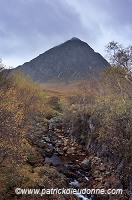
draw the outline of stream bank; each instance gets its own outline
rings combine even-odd
[[[54,117],[53,119],[47,120],[36,118],[32,123],[32,129],[30,125],[30,133],[28,136],[29,142],[36,146],[38,152],[42,155],[43,159],[43,166],[52,166],[56,168],[58,172],[62,174],[66,177],[69,187],[82,188],[92,188],[96,189],[97,188],[101,189],[102,188],[107,189],[111,188],[122,189],[123,187],[119,179],[117,179],[116,171],[111,163],[104,163],[100,157],[95,154],[91,154],[85,146],[79,144],[64,131],[62,122],[61,117]],[[101,200],[116,200],[123,199],[125,200],[130,198],[124,193],[124,196],[118,195],[105,195],[81,196],[80,197],[78,193],[78,198],[82,199]]]

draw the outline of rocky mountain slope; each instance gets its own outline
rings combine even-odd
[[[23,74],[29,75],[36,81],[43,82],[55,80],[66,80],[64,81],[86,78],[90,76],[96,75],[100,70],[108,66],[109,65],[107,61],[98,53],[97,53],[86,43],[77,38],[72,38],[72,39],[65,42],[55,47],[50,49],[32,60],[29,62],[27,62],[13,70],[13,71],[20,70],[25,73]]]

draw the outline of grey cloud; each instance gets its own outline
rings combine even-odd
[[[132,16],[132,10],[131,12],[132,5],[132,1],[130,0],[96,0],[95,1],[91,1],[91,3],[93,6],[93,8],[98,8],[98,12],[103,13],[103,16],[107,19],[104,19],[106,27],[112,28],[114,30],[115,28],[115,31],[121,30],[121,28],[130,27],[131,30],[132,28],[132,20],[131,22]]]
[[[5,0],[0,0],[0,4],[2,5],[0,9],[0,44],[1,42],[0,54],[6,54],[9,56],[14,53],[19,54],[19,53],[24,54],[29,52],[30,50],[39,52],[39,48],[45,50],[45,47],[51,46],[52,44],[56,44],[60,41],[56,38],[60,38],[61,41],[73,36],[76,34],[81,36],[82,33],[87,31],[80,21],[80,17],[78,13],[64,1],[56,0],[57,1],[37,0],[9,0],[11,1]],[[49,43],[49,45],[46,44]]]
[[[12,0],[11,5],[7,8],[6,1],[8,0],[3,0],[5,9],[0,9],[5,11],[4,12],[0,12],[0,23],[2,27],[2,24],[5,30],[5,37],[6,37],[13,34],[17,36],[18,35],[25,38],[30,37],[34,37],[37,32],[44,35],[45,36],[53,36],[59,34],[65,34],[66,36],[68,30],[73,29],[76,31],[83,28],[80,21],[78,13],[77,13],[69,7],[63,5],[59,0],[53,1],[51,2],[53,3],[47,3],[51,1],[42,0],[26,1],[23,4],[22,1],[14,0]],[[11,4],[9,2],[9,0],[7,4]]]
[[[114,40],[114,36],[119,34],[127,40],[129,40],[132,28],[131,19],[131,15],[132,0],[126,0],[123,1],[119,0],[83,0],[83,4],[81,0],[47,0],[0,0],[0,56],[4,57],[9,63],[10,59],[13,64],[13,57],[14,59],[14,64],[19,63],[19,60],[24,62],[29,60],[48,49],[74,36],[78,37],[83,40],[89,43],[93,47],[97,49],[103,48],[104,43],[112,37],[107,37],[108,32],[111,32]]]
[[[79,13],[80,10],[81,15],[82,15],[86,25],[88,21],[90,18],[91,25],[92,23],[91,30],[93,27],[94,33],[96,35],[95,39],[91,44],[95,49],[99,51],[103,54],[106,52],[102,51],[105,49],[105,45],[112,40],[114,40],[124,44],[125,45],[129,45],[131,42],[132,28],[131,17],[132,19],[132,14],[131,10],[132,6],[132,1],[130,0],[83,0],[83,4],[81,0],[75,0],[69,1],[71,0],[66,0],[69,4],[72,3],[75,8],[76,8]],[[88,40],[85,41],[89,42]]]

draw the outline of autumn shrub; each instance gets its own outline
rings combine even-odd
[[[37,115],[41,114],[46,117],[46,113],[47,115],[49,111],[50,113],[50,108],[51,107],[47,106],[47,97],[45,96],[45,92],[41,89],[38,83],[34,83],[30,77],[25,77],[21,72],[17,72],[14,76],[14,87],[17,93],[17,97],[21,104],[20,107],[24,108],[23,109],[25,119],[27,119],[31,116],[32,117],[33,115]]]
[[[54,110],[58,112],[61,112],[62,110],[61,101],[60,103],[60,98],[56,96],[51,96],[53,97],[49,97],[48,101],[48,105]]]
[[[8,156],[8,162],[10,157],[13,162],[15,161],[24,160],[26,159],[26,153],[31,151],[32,153],[32,149],[25,138],[26,132],[26,130],[20,125],[22,124],[28,120],[28,118],[33,116],[34,115],[42,113],[44,115],[46,115],[46,111],[47,113],[48,107],[46,107],[46,102],[44,94],[44,92],[40,90],[39,86],[31,81],[29,78],[25,78],[23,74],[19,73],[12,77],[8,77],[9,81],[11,79],[11,81],[6,82],[5,83],[0,89],[0,122],[1,120],[0,133],[1,133],[0,138],[1,143],[0,144],[0,148],[1,156],[0,163],[1,165]],[[9,86],[9,82],[10,82],[10,88],[5,86]],[[26,151],[25,146],[27,146],[27,150]]]
[[[97,129],[97,131],[99,135],[99,139],[106,141],[106,139],[108,144],[110,151],[111,149],[112,154],[116,154],[119,161],[122,159],[126,159],[130,160],[131,156],[131,141],[131,136],[132,128],[131,124],[132,118],[132,110],[131,106],[132,92],[132,87],[131,89],[132,82],[128,81],[126,77],[126,69],[123,68],[119,66],[115,67],[112,67],[104,71],[101,76],[101,83],[103,87],[105,92],[100,95],[100,98],[97,99],[95,105],[93,109],[93,114],[96,118],[100,125]],[[111,158],[112,160],[112,156],[111,154]]]
[[[15,91],[11,89],[0,93],[0,119],[1,123],[0,130],[0,140],[1,162],[2,164],[3,159],[4,159],[9,156],[16,158],[16,152],[18,152],[22,142],[23,135],[23,131],[18,128],[19,124],[22,122],[23,118],[23,110],[19,108],[19,103],[16,96],[16,91]],[[21,152],[17,153],[18,157],[21,157]]]
[[[102,72],[101,76],[96,80],[96,84],[98,81],[98,88],[95,83],[91,85],[95,88],[91,88],[91,91],[96,91],[91,93],[89,89],[86,89],[92,86],[84,85],[84,89],[82,95],[71,97],[69,101],[65,107],[64,114],[64,120],[66,123],[68,128],[67,133],[71,134],[79,143],[83,143],[91,149],[94,145],[94,150],[105,157],[118,164],[119,164],[123,158],[129,162],[131,157],[131,143],[132,145],[131,136],[132,129],[131,124],[132,119],[131,98],[131,82],[127,80],[125,76],[127,70],[118,66],[113,68],[111,67],[106,70]],[[102,150],[104,146],[108,146],[106,150]]]
[[[83,144],[87,144],[87,143],[89,139],[89,135],[91,131],[89,126],[89,122],[91,114],[91,98],[89,98],[89,95],[84,96],[79,95],[79,96],[70,97],[68,102],[66,102],[63,108],[63,119],[64,129],[65,131],[71,139],[76,140],[77,140],[78,143]]]
[[[107,95],[109,96],[101,97],[97,100],[95,107],[93,109],[93,114],[92,116],[98,125],[97,127],[95,123],[95,131],[98,137],[98,143],[103,143],[107,144],[109,151],[109,156],[112,161],[113,155],[116,155],[117,159],[121,162],[121,159],[125,159],[130,160],[131,156],[131,141],[131,133],[132,129],[131,124],[132,117],[131,113],[132,113],[131,107],[131,103],[130,101],[126,101],[125,105],[124,103],[120,97],[115,95],[113,96]]]
[[[28,142],[27,137],[28,131],[26,126],[28,122],[32,118],[37,116],[41,117],[46,118],[49,113],[52,113],[52,109],[47,105],[47,99],[44,92],[37,83],[33,83],[29,77],[25,77],[22,73],[19,72],[13,76],[6,76],[6,74],[0,74],[0,120],[1,124],[0,129],[0,160],[1,176],[0,181],[2,185],[0,193],[5,195],[5,198],[11,198],[11,193],[13,192],[15,185],[19,186],[22,184],[21,179],[21,173],[16,173],[16,169],[23,169],[30,159],[32,165],[37,163],[41,164],[41,157],[38,153],[36,149]],[[7,190],[8,195],[3,191]],[[31,154],[34,157],[29,158]],[[10,174],[10,169],[12,171]]]

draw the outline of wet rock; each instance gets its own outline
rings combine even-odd
[[[60,155],[64,155],[64,152],[62,148],[57,147],[56,150],[59,154]]]
[[[80,186],[80,183],[76,180],[72,181],[68,184],[77,188],[81,187]]]
[[[74,179],[72,178],[76,178],[76,174],[70,171],[64,170],[63,173],[66,177]]]
[[[59,116],[55,117],[54,117],[49,120],[49,129],[52,130],[57,129],[60,128],[58,129],[62,128],[62,118]]]
[[[101,159],[98,157],[96,156],[92,158],[92,162],[96,164],[96,165],[101,164]]]
[[[106,176],[110,176],[111,174],[111,172],[107,171],[105,173]]]
[[[101,163],[100,167],[99,168],[100,171],[102,172],[106,171],[106,166],[105,165]]]
[[[35,138],[32,142],[33,144],[42,149],[46,149],[47,148],[47,144],[45,143],[43,143],[42,139],[41,141],[36,139]]]
[[[91,161],[88,159],[84,159],[81,163],[82,168],[85,170],[89,171],[91,168]]]
[[[44,141],[49,142],[50,142],[50,138],[45,136],[42,137]]]
[[[68,164],[68,163],[64,165],[64,169],[71,172],[76,172],[77,169],[78,171],[78,167],[76,165],[70,164]]]
[[[96,195],[91,195],[91,199],[94,200],[101,200],[101,198]]]
[[[44,166],[53,166],[53,162],[49,160],[46,160],[44,164],[46,165]]]
[[[38,150],[43,158],[45,158],[45,151],[43,149],[39,148]]]
[[[62,147],[62,143],[63,142],[59,141],[55,144],[55,147],[59,147],[58,148]]]
[[[61,129],[55,128],[55,130],[57,134],[62,132],[61,127],[59,128]]]
[[[41,123],[47,124],[48,122],[49,121],[45,118],[41,116],[35,116],[35,117],[34,121],[38,123],[43,122]]]
[[[46,157],[45,159],[45,163],[52,162],[52,164],[55,165],[53,166],[60,165],[62,164],[62,160],[61,159],[57,153],[55,153],[51,156],[53,157],[48,158],[50,157]]]
[[[32,128],[32,129],[35,133],[40,130],[37,126],[33,127],[29,128],[31,129]]]
[[[117,188],[123,189],[123,188],[122,184],[120,180],[117,180],[114,185],[114,188],[119,189]]]
[[[76,143],[71,143],[71,146],[74,147],[76,146]]]
[[[121,174],[123,170],[124,166],[124,160],[122,158],[122,160],[118,166],[117,165],[117,170],[115,171],[119,174]]]
[[[64,146],[66,147],[68,144],[68,140],[64,140]]]
[[[101,175],[99,170],[95,170],[97,171],[94,171],[92,176],[95,178],[101,177],[99,176]]]
[[[109,189],[111,186],[111,185],[110,181],[106,181],[108,182],[105,182],[104,187],[105,189]]]
[[[32,119],[32,121],[31,119],[29,123],[33,126],[36,126],[36,121]]]
[[[77,151],[77,155],[80,156],[84,156],[85,155],[82,151],[78,150]]]
[[[66,145],[63,149],[64,153],[66,153],[68,148]]]
[[[78,149],[81,150],[83,149],[83,146],[82,145],[78,145]]]
[[[81,193],[78,192],[76,192],[75,196],[76,195],[76,196],[78,199],[85,200],[89,199],[91,195],[89,195],[88,194],[84,196],[84,195],[82,195]],[[85,197],[86,196],[86,197]]]
[[[43,134],[43,131],[42,130],[38,130],[37,129],[36,134]]]
[[[99,177],[94,179],[96,180],[94,181],[97,181],[102,182],[103,178],[104,177]]]
[[[77,177],[78,182],[81,183],[81,188],[83,184],[83,177],[79,177],[81,176]]]
[[[45,155],[51,157],[53,155],[54,151],[55,150],[46,148],[45,151]]]
[[[42,126],[41,129],[43,132],[48,132],[48,126]]]
[[[67,154],[75,154],[76,152],[76,148],[72,147],[70,149],[70,146],[67,150]]]

